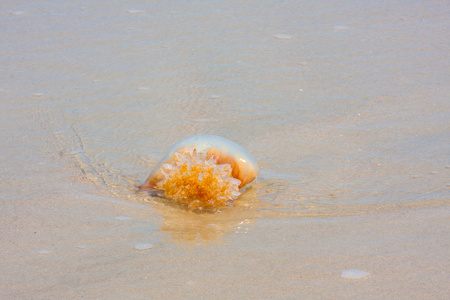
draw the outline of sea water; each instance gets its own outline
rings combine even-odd
[[[355,6],[351,1],[314,3],[305,1],[257,2],[246,6],[220,1],[172,1],[129,5],[126,1],[103,6],[99,3],[43,2],[18,5],[11,1],[2,5],[1,62],[2,66],[1,97],[32,98],[33,109],[38,108],[38,118],[52,128],[59,155],[71,159],[85,179],[98,185],[98,189],[125,201],[170,205],[166,200],[135,191],[166,151],[177,141],[198,133],[219,135],[238,143],[254,155],[260,167],[260,177],[244,192],[231,209],[276,217],[356,214],[438,206],[445,204],[449,197],[450,154],[448,29],[447,6],[444,2],[412,1],[412,5],[392,4],[364,1]]]
[[[450,88],[449,31],[450,9],[448,1],[322,1],[182,1],[178,0],[158,1],[47,1],[2,0],[0,4],[0,197],[1,257],[0,294],[5,298],[23,299],[136,298],[168,299],[231,298],[364,299],[379,298],[448,299],[448,217],[450,193]],[[173,144],[199,132],[222,136],[241,145],[255,157],[261,170],[258,179],[230,206],[211,213],[195,213],[136,189]]]

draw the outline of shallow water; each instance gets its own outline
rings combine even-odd
[[[448,299],[449,265],[448,255],[450,180],[449,33],[450,7],[447,1],[65,1],[4,1],[0,5],[0,141],[3,156],[0,160],[0,298],[32,299],[143,299],[244,299],[248,298],[349,299]],[[256,182],[231,206],[214,213],[193,213],[135,189],[174,143],[196,133],[217,134],[238,143],[255,156],[262,172]]]
[[[242,217],[230,222],[239,224],[249,216],[270,217],[336,215],[394,211],[409,208],[426,208],[445,204],[449,199],[450,155],[449,65],[448,6],[446,2],[375,3],[371,1],[308,4],[297,1],[240,4],[217,1],[201,2],[139,3],[136,7],[122,1],[110,5],[64,2],[56,4],[49,1],[24,5],[8,2],[2,4],[1,16],[5,30],[1,37],[0,59],[3,69],[0,97],[30,99],[39,120],[53,127],[54,143],[60,155],[74,160],[84,176],[104,191],[126,201],[147,202],[170,216],[173,208],[164,200],[136,192],[135,188],[144,181],[153,167],[174,143],[193,134],[204,133],[223,136],[241,145],[254,155],[261,169],[259,178],[230,209]]]

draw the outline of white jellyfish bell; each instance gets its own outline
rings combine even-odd
[[[190,210],[202,209],[209,207],[219,207],[231,203],[240,195],[240,189],[255,180],[259,172],[256,160],[244,148],[229,140],[218,136],[202,134],[198,134],[183,140],[175,144],[166,155],[155,167],[146,181],[139,189],[145,191],[152,191],[171,200],[187,206]]]

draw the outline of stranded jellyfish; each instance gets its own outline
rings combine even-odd
[[[212,135],[198,134],[176,143],[155,167],[144,184],[139,187],[140,190],[155,192],[159,195],[186,206],[191,210],[201,209],[211,207],[217,207],[229,204],[241,194],[240,189],[256,179],[259,171],[256,161],[250,153],[235,143],[222,137]]]

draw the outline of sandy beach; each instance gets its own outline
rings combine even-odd
[[[407,1],[400,3],[330,2],[304,3],[300,1],[200,2],[50,2],[4,1],[0,6],[0,114],[1,173],[0,206],[0,299],[447,299],[450,292],[450,238],[450,132],[448,30],[450,6],[444,2]],[[258,178],[233,205],[214,213],[192,213],[164,200],[136,190],[166,151],[179,140],[200,132],[223,136],[238,143],[255,156],[261,170]]]

